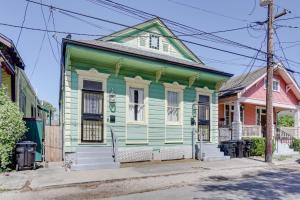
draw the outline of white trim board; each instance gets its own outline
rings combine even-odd
[[[149,140],[149,127],[148,123],[149,107],[149,86],[151,82],[152,81],[142,79],[139,75],[134,78],[128,77],[124,77],[126,84],[126,100],[125,107],[126,105],[125,111],[126,109],[125,115],[126,113],[125,120],[125,143],[134,145],[135,144],[148,144]],[[144,114],[144,121],[130,121],[128,120],[129,110],[129,88],[131,87],[143,89],[144,89],[144,103],[145,107]],[[140,141],[136,142],[128,141],[128,125],[142,125],[146,126],[146,141]]]
[[[246,103],[259,105],[264,106],[266,105],[266,102],[264,100],[254,99],[243,97],[242,97],[239,99],[241,103]],[[290,109],[297,109],[297,106],[296,105],[292,105],[279,103],[273,102],[273,106],[276,107]]]
[[[183,112],[184,104],[183,100],[184,90],[186,86],[182,85],[181,85],[177,82],[173,82],[172,84],[170,83],[163,83],[163,84],[165,88],[165,97],[164,101],[165,117],[165,144],[178,143],[183,143],[184,138],[183,123]],[[177,122],[171,122],[166,119],[168,119],[167,106],[168,105],[167,100],[167,95],[168,91],[177,92],[179,96],[179,106],[180,110],[179,117],[179,121]],[[177,126],[181,128],[181,132],[182,136],[181,140],[172,141],[168,141],[167,138],[167,126],[173,127],[171,126]]]

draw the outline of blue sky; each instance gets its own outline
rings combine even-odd
[[[228,0],[224,1],[216,0],[150,0],[114,0],[117,2],[184,24],[194,27],[207,32],[211,32],[228,29],[242,27],[254,21],[261,21],[267,18],[267,9],[259,6],[259,0]],[[42,46],[42,50],[39,55],[39,51],[44,33],[42,32],[27,30],[23,30],[17,47],[26,65],[26,72],[34,88],[37,92],[40,99],[49,101],[57,107],[58,103],[60,65],[55,61],[60,59],[60,50],[52,36],[53,34],[49,34],[54,54],[52,53],[48,37],[46,36]],[[51,4],[55,6],[122,23],[128,25],[133,25],[142,22],[141,20],[125,15],[95,4],[88,0],[43,0],[44,3]],[[247,72],[251,59],[249,59],[213,50],[198,46],[187,44],[202,60],[207,65],[230,73],[239,74]],[[84,19],[97,25],[98,27],[93,26],[65,15],[55,10],[53,11],[54,21],[50,18],[48,29],[53,30],[55,24],[55,29],[59,31],[74,32],[106,35],[114,31],[120,30],[124,27],[114,25],[94,20]],[[287,58],[291,60],[299,63],[289,62],[291,68],[300,72],[300,61],[299,55],[300,45],[300,28],[292,28],[282,27],[277,29],[277,33],[282,43]],[[25,0],[0,0],[1,9],[0,16],[0,22],[17,25],[21,25],[23,19],[26,2]],[[261,26],[259,30],[247,29],[232,32],[218,33],[216,35],[247,45],[257,48],[259,49],[265,37],[265,30]],[[25,22],[25,26],[45,29],[45,27],[40,6],[29,3],[28,10]],[[219,42],[209,41],[205,38],[199,39],[188,37],[182,37],[184,39],[252,56],[257,53],[248,49],[243,49]],[[300,11],[300,1],[290,0],[276,0],[275,12],[279,13],[284,8],[289,9],[292,13],[281,18],[295,17]],[[0,25],[0,32],[10,38],[16,43],[20,30],[19,28],[13,28]],[[277,24],[287,26],[300,26],[300,19],[278,21]],[[274,35],[276,55],[283,57],[279,47],[278,42]],[[59,42],[67,35],[61,34],[56,34],[55,36]],[[91,39],[96,37],[78,36],[73,35],[72,38]],[[50,13],[48,8],[43,8],[47,21]],[[264,66],[263,62],[255,62],[253,70],[260,66]],[[174,1],[192,5],[194,8],[181,5],[174,3]],[[266,50],[266,43],[264,43],[261,50]],[[295,75],[296,79],[299,81],[299,75]],[[260,54],[258,58],[264,58]],[[36,61],[37,63],[35,70],[34,68]]]

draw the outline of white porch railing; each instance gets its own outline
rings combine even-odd
[[[262,133],[261,126],[257,125],[243,125],[242,130],[242,138],[245,137],[249,137],[247,138],[254,137],[262,137]]]

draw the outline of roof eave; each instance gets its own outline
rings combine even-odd
[[[219,71],[212,69],[198,67],[184,64],[173,61],[165,60],[166,59],[157,58],[149,56],[139,54],[135,54],[130,52],[114,49],[101,46],[97,45],[90,44],[74,40],[72,40],[64,38],[63,41],[62,46],[63,44],[63,54],[64,56],[66,45],[68,44],[72,44],[80,46],[102,50],[110,51],[111,52],[123,54],[141,58],[148,59],[152,60],[166,63],[171,64],[177,65],[183,67],[193,69],[202,71],[212,73],[226,77],[230,78],[234,75],[226,72],[220,71]]]

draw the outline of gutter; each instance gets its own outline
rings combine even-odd
[[[64,38],[62,42],[63,51],[62,54],[64,57],[66,45],[68,44],[72,44],[80,46],[82,46],[95,49],[103,50],[115,53],[132,56],[136,57],[150,60],[155,61],[163,62],[168,64],[177,65],[186,68],[212,73],[226,77],[230,78],[231,77],[234,75],[229,73],[211,69],[198,67],[176,62],[158,58],[148,56],[139,54],[135,54],[130,52],[124,51],[119,50],[105,47],[86,43],[73,40],[67,39]]]

